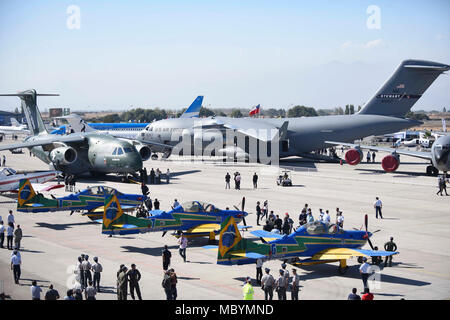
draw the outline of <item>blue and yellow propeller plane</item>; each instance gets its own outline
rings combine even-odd
[[[103,208],[106,198],[113,194],[125,209],[132,209],[142,204],[148,197],[137,194],[125,194],[118,191],[116,189],[105,186],[94,186],[73,194],[61,198],[57,198],[52,195],[52,199],[44,197],[41,193],[36,193],[28,179],[22,179],[19,184],[17,210],[23,212],[38,212],[61,211],[73,211],[86,211],[83,215],[87,216],[92,220],[102,219],[103,215]]]
[[[330,224],[319,221],[310,222],[300,227],[290,235],[282,235],[262,230],[250,232],[261,239],[263,243],[256,243],[252,240],[242,238],[233,216],[228,218],[222,223],[218,246],[205,246],[206,249],[218,249],[217,264],[230,265],[252,264],[259,258],[264,260],[279,259],[296,266],[340,262],[338,270],[343,275],[348,268],[346,262],[349,257],[384,257],[399,254],[395,252],[361,249],[367,242],[373,248],[370,238],[373,234],[367,231],[368,220],[366,214],[365,219],[366,230],[343,230],[334,224]],[[300,256],[306,259],[300,260]]]
[[[221,210],[213,205],[197,201],[191,201],[181,204],[169,211],[156,210],[150,211],[151,215],[148,217],[137,217],[124,213],[116,196],[114,194],[105,199],[104,212],[102,224],[102,233],[110,235],[122,235],[152,232],[163,232],[163,236],[169,231],[182,232],[185,237],[197,237],[208,236],[210,240],[214,239],[215,235],[219,233],[221,224],[230,216],[235,220],[236,230],[245,230],[251,227],[243,226],[237,227],[236,222],[244,221],[248,213],[244,211],[245,201],[243,197],[242,206],[242,210]],[[179,236],[179,233],[175,233],[174,236]]]

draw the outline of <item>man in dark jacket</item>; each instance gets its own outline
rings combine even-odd
[[[141,275],[137,268],[136,270],[136,265],[132,263],[131,268],[127,273],[128,281],[129,281],[130,293],[133,300],[135,300],[134,291],[136,290],[137,295],[139,300],[142,300],[141,292],[140,291],[139,282],[141,278]]]

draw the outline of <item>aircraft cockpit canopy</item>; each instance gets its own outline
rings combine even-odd
[[[190,212],[194,213],[199,212],[215,212],[219,211],[214,205],[197,201],[191,201],[183,203],[181,205],[185,212]]]
[[[109,195],[114,194],[118,195],[121,193],[116,190],[116,189],[106,186],[92,186],[94,187],[89,187],[85,190],[87,190],[87,194],[94,195]]]
[[[315,221],[305,224],[306,232],[311,235],[334,234],[343,233],[343,230],[340,228],[335,224],[330,224],[319,221]]]

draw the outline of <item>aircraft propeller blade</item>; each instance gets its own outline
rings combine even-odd
[[[244,211],[245,207],[245,197],[243,197],[242,200],[242,207],[241,211]]]
[[[374,247],[370,239],[371,238],[367,238],[367,240],[372,250],[374,250]]]
[[[71,211],[70,214],[70,216],[75,212],[73,211]]]
[[[244,226],[247,226],[246,221],[244,216],[242,219]]]
[[[168,231],[164,231],[162,235],[163,238],[167,232]]]

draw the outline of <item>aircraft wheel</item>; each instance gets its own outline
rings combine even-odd
[[[339,265],[338,269],[338,273],[342,275],[346,273],[348,269],[348,266],[344,267],[340,267]]]
[[[439,172],[439,170],[437,168],[433,167],[432,168],[432,175],[434,176],[438,176]]]
[[[432,171],[433,167],[432,166],[428,166],[427,165],[426,170],[427,175],[432,175]]]

